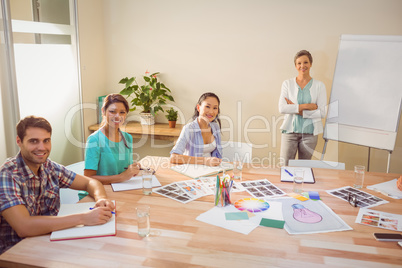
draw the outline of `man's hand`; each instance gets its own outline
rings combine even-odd
[[[110,210],[111,211],[113,211],[115,208],[114,204],[111,200],[105,199],[100,199],[96,202],[95,207],[95,208],[99,207],[102,208],[106,208]]]
[[[82,220],[82,224],[87,226],[98,225],[107,223],[113,215],[112,216],[111,210],[107,207],[97,207],[83,214]]]

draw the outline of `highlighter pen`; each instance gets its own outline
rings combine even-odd
[[[91,210],[96,209],[94,208],[90,207],[92,208],[88,208]],[[113,211],[110,213],[115,214],[115,212]]]
[[[287,173],[291,176],[293,177],[293,174],[291,173],[286,169],[284,169],[286,173]]]

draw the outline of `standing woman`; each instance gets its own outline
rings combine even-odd
[[[170,153],[171,154],[170,163],[181,164],[185,163],[190,164],[201,164],[211,166],[216,166],[221,163],[222,155],[220,128],[220,122],[219,115],[220,111],[219,107],[220,103],[218,96],[213,93],[210,92],[202,94],[196,105],[193,117],[193,121],[185,125],[176,144]]]
[[[302,50],[298,52],[294,58],[295,67],[298,72],[298,76],[283,82],[279,102],[279,110],[281,114],[285,114],[285,118],[283,123],[279,129],[282,129],[281,150],[281,164],[288,165],[288,159],[294,159],[298,151],[298,159],[311,159],[317,143],[318,135],[323,132],[323,128],[321,118],[325,118],[325,111],[327,98],[325,85],[320,81],[313,79],[310,75],[310,71],[313,61],[311,54],[307,50]]]
[[[137,163],[133,163],[133,139],[131,135],[120,130],[121,125],[125,122],[126,117],[129,111],[129,106],[127,101],[121,94],[109,94],[104,100],[102,108],[103,119],[99,129],[88,137],[86,146],[85,159],[85,166],[84,175],[94,178],[105,184],[125,181],[138,174],[141,166]]]

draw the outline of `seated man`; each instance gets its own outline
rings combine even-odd
[[[39,117],[30,116],[21,120],[17,126],[17,141],[20,151],[15,157],[8,159],[0,168],[0,254],[18,242],[25,237],[41,235],[57,230],[73,227],[77,225],[97,225],[106,223],[112,216],[111,211],[115,209],[113,203],[107,199],[103,185],[98,181],[75,173],[48,159],[51,149],[51,126],[47,120]],[[87,191],[96,201],[96,208],[85,213],[66,216],[57,217],[60,206],[59,188],[69,188]]]

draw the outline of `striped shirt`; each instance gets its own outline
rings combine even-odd
[[[0,213],[5,210],[11,207],[19,205],[24,205],[31,216],[40,215],[57,215],[60,205],[59,188],[69,188],[74,179],[76,174],[66,169],[65,167],[47,159],[45,163],[41,165],[37,177],[25,163],[20,152],[16,157],[10,158],[0,167]],[[0,254],[21,240],[21,239],[4,218],[1,214],[0,215]]]
[[[192,156],[197,157],[203,157],[204,143],[201,130],[198,123],[197,118],[193,121],[185,125],[183,128],[176,144],[171,151],[170,154],[176,154]],[[211,153],[212,157],[222,158],[222,151],[220,129],[218,123],[213,121],[209,123],[211,130],[216,142],[216,147]]]

